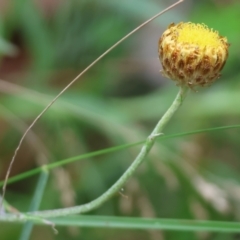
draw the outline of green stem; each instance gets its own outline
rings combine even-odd
[[[31,212],[27,214],[32,215],[36,215],[39,217],[43,217],[45,218],[76,214],[88,212],[92,210],[97,208],[109,199],[116,193],[118,192],[125,183],[133,174],[138,167],[143,161],[153,146],[157,137],[161,134],[161,132],[173,115],[181,105],[186,95],[188,88],[185,86],[181,86],[179,91],[174,101],[167,111],[160,120],[157,124],[153,131],[147,139],[140,152],[134,161],[130,166],[124,173],[117,182],[104,193],[96,199],[86,204],[69,208],[50,210],[45,211]]]

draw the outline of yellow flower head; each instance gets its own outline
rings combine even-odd
[[[228,49],[229,45],[226,38],[220,36],[217,31],[210,29],[205,24],[183,23],[176,24],[171,24],[163,34],[159,40],[159,56],[163,69],[163,75],[176,81],[180,85],[187,85],[192,88],[200,86],[207,86],[214,82],[219,76],[228,56]]]

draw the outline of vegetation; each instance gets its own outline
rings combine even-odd
[[[1,212],[0,217],[1,222],[0,233],[1,239],[81,239],[154,239],[202,239],[206,240],[237,239],[240,231],[239,186],[240,157],[239,146],[239,78],[239,10],[240,4],[236,1],[194,1],[186,0],[136,33],[117,47],[74,84],[43,116],[26,137],[14,163],[6,193],[4,205],[5,209],[13,213],[16,218],[12,223],[1,220],[5,213]],[[1,61],[0,68],[0,167],[1,187],[14,151],[23,133],[32,121],[53,98],[64,87],[88,65],[113,44],[141,23],[169,5],[169,1],[146,0],[118,1],[97,0],[53,1],[26,1],[8,1],[2,8],[0,44]],[[227,37],[230,44],[228,60],[221,77],[211,87],[202,89],[198,92],[190,91],[183,105],[163,131],[164,135],[159,137],[146,160],[136,171],[117,194],[101,206],[86,214],[47,219],[56,224],[57,236],[53,230],[50,222],[40,222],[37,218],[20,225],[17,210],[23,212],[63,208],[84,204],[97,198],[114,184],[134,160],[148,135],[171,104],[178,90],[174,82],[166,79],[159,72],[161,66],[158,57],[158,40],[162,33],[171,22],[188,21],[205,24]]]

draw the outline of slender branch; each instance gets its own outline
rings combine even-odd
[[[111,187],[104,193],[96,199],[86,204],[78,206],[67,208],[43,211],[28,213],[28,215],[33,215],[46,218],[53,217],[68,215],[83,213],[90,211],[98,207],[108,200],[121,189],[121,188],[126,182],[133,174],[140,164],[142,163],[153,146],[157,137],[161,134],[161,132],[165,126],[177,110],[181,105],[187,93],[188,87],[186,86],[181,86],[177,95],[175,99],[172,104],[160,120],[152,132],[147,139],[140,152],[134,161],[130,166],[114,185]]]
[[[184,1],[185,0],[179,0],[154,16],[140,25],[117,42],[111,47],[101,55],[86,68],[68,84],[41,112],[28,127],[20,140],[18,145],[11,160],[5,177],[4,184],[2,190],[2,198],[0,201],[0,210],[1,210],[6,190],[7,185],[7,181],[9,177],[12,167],[18,152],[21,146],[23,141],[28,133],[36,123],[41,117],[56,101],[67,89],[71,86],[85,73],[98,62],[111,51],[133,34],[140,29],[161,15],[174,7]]]

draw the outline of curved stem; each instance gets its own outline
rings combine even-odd
[[[105,56],[115,48],[121,43],[127,39],[127,38],[146,25],[164,13],[168,11],[177,5],[184,1],[185,0],[180,0],[166,8],[162,11],[152,17],[140,25],[122,38],[113,45],[102,54],[89,65],[79,74],[63,89],[56,95],[53,99],[40,113],[33,121],[26,130],[22,136],[19,142],[17,147],[14,152],[14,154],[9,164],[9,166],[5,177],[4,182],[2,189],[2,197],[0,200],[0,210],[1,212],[2,205],[5,195],[7,186],[7,182],[10,175],[11,170],[15,161],[15,159],[20,148],[26,136],[32,128],[45,113],[57,100],[65,91],[69,88],[84,74],[90,69]]]
[[[173,115],[181,105],[186,95],[188,88],[185,86],[181,86],[179,91],[175,99],[172,104],[157,124],[152,132],[147,139],[140,152],[134,161],[119,179],[115,184],[111,186],[108,190],[96,199],[86,204],[78,206],[68,208],[51,210],[45,211],[32,212],[28,214],[46,218],[49,217],[54,217],[67,215],[83,213],[90,211],[97,208],[109,199],[116,193],[118,192],[125,183],[133,174],[138,167],[143,161],[153,146],[156,139],[161,133],[161,132]]]

